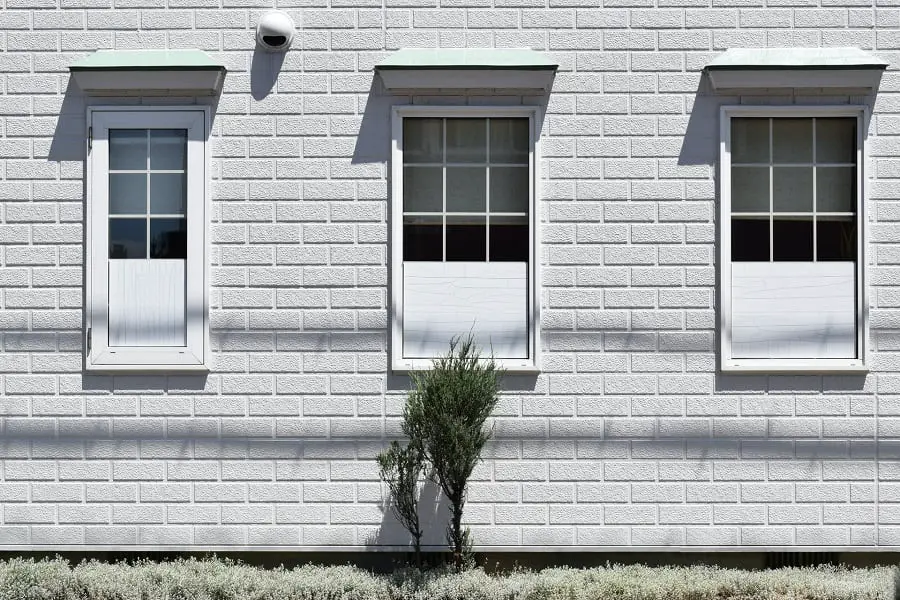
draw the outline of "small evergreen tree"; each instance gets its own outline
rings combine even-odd
[[[391,509],[398,520],[413,538],[416,563],[417,568],[421,568],[421,540],[423,532],[421,528],[418,512],[419,492],[419,482],[425,469],[424,456],[419,442],[413,439],[406,447],[402,447],[397,441],[393,441],[388,448],[377,457],[381,479],[387,483],[391,498]]]
[[[470,334],[465,340],[453,339],[447,354],[433,360],[432,369],[411,374],[413,388],[409,393],[404,411],[403,431],[412,440],[418,440],[431,467],[431,476],[440,487],[451,505],[451,518],[447,531],[447,538],[457,571],[462,569],[464,555],[470,545],[469,531],[463,528],[461,522],[469,479],[491,434],[484,424],[497,405],[499,381],[502,373],[492,358],[482,360],[473,338]]]

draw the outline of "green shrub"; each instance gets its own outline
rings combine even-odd
[[[0,600],[729,600],[893,600],[895,568],[853,569],[832,568],[749,571],[708,567],[671,567],[617,566],[584,570],[559,568],[535,572],[522,571],[495,576],[474,569],[458,574],[440,570],[424,572],[412,569],[379,576],[350,566],[332,567],[305,566],[292,569],[269,570],[218,560],[178,560],[167,563],[107,564],[94,561],[71,566],[61,559],[40,561],[16,559],[0,562]]]
[[[421,448],[428,463],[431,477],[440,487],[450,506],[451,517],[447,529],[447,538],[457,572],[461,571],[471,545],[470,531],[462,525],[463,510],[466,500],[469,478],[481,458],[481,452],[493,432],[484,425],[498,403],[498,388],[502,373],[492,357],[482,360],[473,336],[462,339],[456,338],[450,341],[448,353],[432,360],[432,369],[411,373],[413,388],[408,394],[402,425],[403,432]]]

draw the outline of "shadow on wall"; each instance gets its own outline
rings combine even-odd
[[[446,528],[449,524],[450,512],[450,506],[441,492],[439,485],[427,479],[422,486],[418,508],[418,512],[423,533],[421,544],[423,549],[427,547],[446,549]],[[392,508],[392,499],[384,486],[383,498],[379,506],[382,513],[382,520],[378,527],[377,531],[367,537],[364,542],[366,546],[394,546],[409,547],[412,552],[412,539],[410,534],[397,519]]]
[[[712,168],[714,193],[711,218],[715,226],[714,239],[719,240],[725,233],[721,230],[722,224],[718,217],[721,195],[718,183],[721,179],[719,160],[720,144],[721,110],[722,106],[747,105],[779,105],[832,103],[837,104],[863,104],[869,107],[867,118],[871,119],[875,95],[855,96],[850,94],[838,95],[824,95],[797,89],[748,91],[742,95],[719,93],[713,88],[708,76],[704,71],[695,93],[677,162],[685,178],[709,178],[708,166]],[[840,391],[874,393],[872,378],[858,374],[834,375],[779,375],[731,374],[722,372],[720,363],[721,331],[718,307],[722,306],[721,292],[722,286],[721,263],[716,245],[713,258],[715,269],[715,303],[716,309],[713,351],[716,355],[715,392],[768,392],[775,393]],[[695,172],[690,167],[697,167],[703,169]],[[866,306],[862,308],[867,314],[870,308]],[[863,126],[868,130],[868,120]],[[873,338],[878,333],[872,329]]]
[[[252,58],[250,72],[251,96],[257,101],[265,99],[272,91],[275,88],[280,71],[286,56],[285,52],[267,52],[257,47],[254,51]]]
[[[70,78],[64,94],[54,133],[47,158],[48,162],[67,162],[74,161],[83,162],[85,158],[86,146],[86,99],[72,79]]]
[[[406,104],[410,101],[408,97],[387,95],[378,75],[373,75],[369,90],[366,96],[366,104],[359,127],[351,161],[355,165],[362,164],[379,163],[385,165],[388,187],[390,185],[391,125],[391,108],[398,104]]]

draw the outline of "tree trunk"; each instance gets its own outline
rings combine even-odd
[[[422,566],[421,553],[421,538],[422,534],[421,530],[417,530],[417,533],[414,534],[414,547],[417,570],[421,570]]]
[[[462,568],[463,538],[461,523],[463,509],[462,498],[455,498],[452,503],[452,535],[454,547],[453,552],[454,565],[457,573],[461,572]]]

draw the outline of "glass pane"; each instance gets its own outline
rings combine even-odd
[[[403,157],[404,163],[441,163],[443,156],[442,150],[443,146],[443,130],[442,119],[406,118],[403,121]]]
[[[517,164],[528,164],[529,152],[529,119],[489,119],[490,137],[490,161],[494,163]]]
[[[441,167],[404,167],[403,194],[403,204],[405,212],[442,212],[443,198],[443,176]]]
[[[853,118],[816,118],[816,161],[820,163],[856,163],[856,128],[857,120]]]
[[[818,217],[816,225],[817,229],[817,261],[855,261],[857,252],[856,227],[855,217]]]
[[[109,178],[109,214],[138,214],[145,215],[147,211],[147,175],[143,173],[110,173]]]
[[[487,127],[485,119],[454,119],[447,119],[447,162],[478,163],[486,163]]]
[[[155,170],[186,170],[187,130],[150,130],[150,169]]]
[[[856,167],[817,167],[816,171],[817,195],[817,212],[856,212]]]
[[[731,123],[732,128],[731,137],[731,159],[733,163],[768,163],[770,158],[769,151],[769,118],[732,118]]]
[[[812,150],[813,139],[811,118],[774,118],[773,123],[773,163],[809,163],[813,161]]]
[[[731,188],[732,196],[732,212],[769,212],[769,167],[732,167],[732,174]]]
[[[529,169],[520,167],[491,167],[490,172],[490,212],[528,212],[529,202]]]
[[[813,261],[813,227],[811,218],[797,218],[791,219],[785,218],[783,219],[775,219],[773,223],[773,260],[778,261]]]
[[[150,218],[150,257],[158,259],[185,259],[187,254],[186,247],[186,219],[180,218]]]
[[[403,261],[443,261],[442,220],[441,216],[404,216],[403,221]]]
[[[811,212],[813,208],[813,167],[773,167],[773,206],[775,212]]]
[[[150,213],[155,214],[184,214],[186,203],[186,176],[182,173],[150,173]]]
[[[732,222],[732,261],[745,261],[768,262],[770,258],[769,254],[770,250],[769,245],[770,222],[768,218],[753,219],[741,218],[734,218]]]
[[[489,259],[496,262],[505,261],[528,262],[529,248],[529,225],[527,216],[491,216],[489,228]]]
[[[147,170],[147,130],[110,129],[109,134],[109,170]]]
[[[447,167],[446,173],[447,179],[447,198],[446,211],[451,212],[486,212],[486,167]]]
[[[146,245],[147,227],[146,218],[114,218],[109,220],[109,259],[143,259],[147,257]]]
[[[484,261],[486,257],[486,233],[485,218],[478,216],[448,216],[446,230],[446,261]]]

